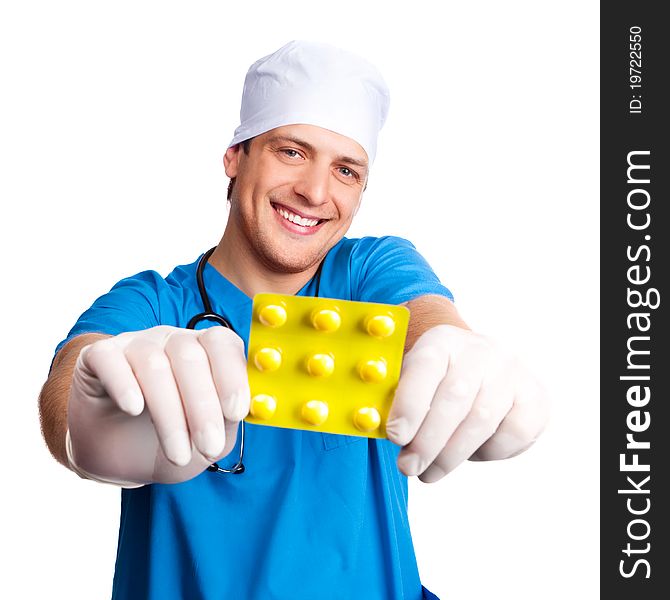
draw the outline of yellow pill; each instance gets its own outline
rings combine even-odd
[[[321,331],[332,332],[337,330],[341,324],[341,318],[338,312],[332,309],[323,309],[314,312],[312,315],[312,323],[315,329]]]
[[[258,394],[251,399],[250,412],[253,417],[264,420],[271,419],[276,410],[277,404],[275,398],[266,394]]]
[[[362,380],[369,383],[378,383],[384,380],[387,375],[387,367],[385,359],[379,359],[377,360],[370,360],[363,362],[359,365],[359,374]]]
[[[333,356],[325,353],[318,353],[309,357],[307,364],[307,369],[310,375],[318,377],[324,377],[329,376],[333,373],[335,365]]]
[[[280,367],[282,359],[280,351],[274,348],[265,347],[267,348],[262,348],[255,353],[254,358],[254,362],[259,371],[275,371]]]
[[[395,321],[390,315],[377,315],[366,320],[366,329],[369,335],[380,338],[384,338],[392,335],[395,329]]]
[[[325,402],[318,400],[310,400],[303,405],[301,413],[304,420],[313,425],[317,426],[325,422],[328,417],[328,406]]]
[[[258,318],[262,324],[271,327],[280,327],[286,322],[287,318],[286,309],[280,305],[270,304],[263,307],[259,312]]]
[[[367,432],[373,431],[378,428],[381,422],[381,417],[378,411],[373,407],[362,407],[357,410],[354,415],[354,424],[360,431]]]

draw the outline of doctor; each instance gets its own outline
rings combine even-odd
[[[522,366],[486,338],[469,330],[456,311],[451,296],[410,242],[394,237],[350,239],[344,237],[360,204],[389,105],[388,89],[377,70],[362,58],[323,44],[292,42],[252,65],[244,83],[240,124],[223,158],[229,186],[230,213],[223,236],[213,251],[163,277],[151,270],[123,279],[85,311],[58,350],[40,397],[40,412],[44,437],[55,458],[84,478],[123,486],[119,543],[113,590],[116,599],[228,598],[239,599],[417,599],[434,597],[421,584],[407,521],[407,476],[418,476],[424,483],[437,481],[465,460],[491,460],[512,457],[530,446],[546,424],[547,404],[542,389]],[[412,313],[402,373],[387,425],[388,441],[240,424],[250,408],[245,355],[253,294],[263,291],[407,305]],[[190,330],[185,327],[202,310],[217,313],[231,328],[206,319]]]

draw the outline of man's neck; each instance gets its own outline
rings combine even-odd
[[[209,263],[227,279],[252,299],[256,293],[267,292],[286,294],[295,294],[312,278],[317,269],[318,265],[306,271],[298,273],[282,273],[274,272],[260,264],[257,258],[242,248],[229,236],[224,235],[222,239],[209,259]]]

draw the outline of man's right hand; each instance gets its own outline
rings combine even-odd
[[[71,459],[79,470],[100,480],[145,483],[175,483],[190,479],[202,472],[207,466],[230,453],[235,444],[238,424],[249,412],[250,397],[243,340],[232,331],[221,326],[196,331],[160,325],[147,330],[125,333],[97,341],[83,348],[79,354],[73,376],[68,407],[68,420]]]

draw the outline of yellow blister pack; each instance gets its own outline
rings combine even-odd
[[[262,293],[254,296],[248,351],[248,375],[251,392],[251,409],[246,421],[257,424],[341,434],[385,438],[385,424],[399,378],[410,311],[401,306],[321,298]]]

